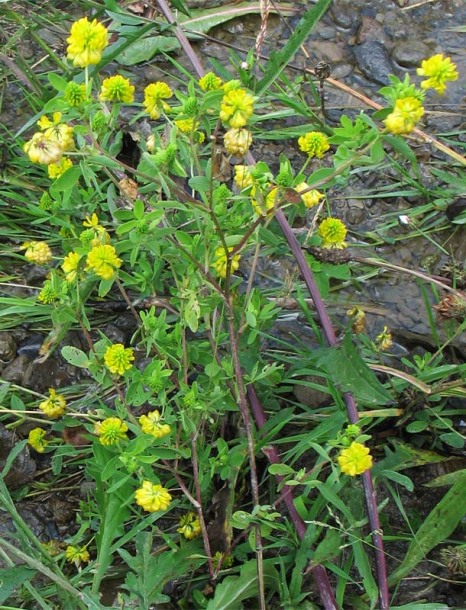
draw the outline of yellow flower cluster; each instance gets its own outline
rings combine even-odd
[[[65,173],[69,169],[73,166],[72,161],[68,158],[63,157],[58,163],[50,163],[47,167],[48,174],[49,178],[53,179],[53,180],[57,179]]]
[[[417,122],[421,119],[424,114],[424,109],[419,99],[412,97],[404,97],[396,100],[393,111],[388,115],[384,121],[386,127],[389,132],[398,135],[411,133],[415,127]]]
[[[78,567],[81,563],[85,563],[89,562],[90,558],[89,552],[87,551],[86,547],[79,547],[72,545],[68,545],[65,551],[65,556],[66,560],[70,563],[74,563]]]
[[[142,415],[139,419],[139,424],[140,422],[142,432],[145,434],[149,434],[153,436],[158,439],[170,434],[171,430],[170,425],[161,422],[161,416],[158,410],[150,412],[146,415]]]
[[[221,89],[223,85],[223,82],[221,78],[217,76],[214,72],[209,72],[199,79],[198,84],[202,91],[209,91]]]
[[[117,255],[114,246],[107,244],[94,246],[87,255],[86,262],[86,269],[93,272],[104,280],[110,280],[114,278],[118,269],[122,263],[121,259]]]
[[[67,51],[67,58],[72,61],[75,67],[85,67],[99,63],[101,59],[103,50],[108,46],[108,33],[106,28],[95,19],[91,22],[85,17],[73,23],[70,31],[70,35],[67,39],[68,44]]]
[[[52,253],[49,245],[45,242],[32,241],[30,242],[26,242],[22,245],[22,249],[26,249],[24,255],[27,261],[39,265],[45,265],[52,260]]]
[[[240,165],[234,165],[234,182],[236,186],[240,189],[244,189],[253,186],[254,180],[250,170],[250,166]]]
[[[61,112],[55,112],[50,120],[45,114],[37,123],[41,130],[33,134],[32,138],[25,143],[22,150],[27,154],[32,162],[46,165],[53,164],[59,164],[64,153],[74,150],[73,128],[65,123],[61,123]]]
[[[79,253],[72,252],[66,256],[63,263],[61,267],[65,273],[65,280],[70,283],[76,280],[78,269],[79,263],[82,257]]]
[[[131,369],[134,358],[133,349],[131,348],[125,348],[123,344],[118,343],[108,347],[104,355],[104,361],[107,368],[110,372],[119,375],[123,375],[125,371]]]
[[[318,233],[322,240],[322,248],[344,249],[347,245],[344,240],[346,236],[347,230],[343,222],[338,219],[329,217],[322,221],[319,227]]]
[[[227,262],[229,256],[222,245],[215,250],[215,255],[216,259],[212,265],[215,270],[220,277],[225,278],[227,274]],[[233,274],[239,267],[240,255],[236,255],[231,258],[230,269],[230,274]],[[230,253],[233,249],[233,247],[229,247],[228,250]]]
[[[393,346],[393,340],[392,335],[387,326],[384,326],[382,331],[376,338],[376,342],[377,346],[380,351],[386,351]]]
[[[99,436],[99,440],[102,445],[107,446],[117,444],[119,441],[127,439],[128,426],[118,417],[110,417],[101,422],[97,422],[94,426],[94,432]]]
[[[427,78],[421,82],[421,87],[424,89],[433,88],[437,93],[442,94],[446,91],[446,82],[451,81],[456,81],[458,78],[458,73],[455,65],[449,57],[444,58],[443,54],[437,54],[421,62],[421,67],[417,69],[417,74],[420,76],[426,76]]]
[[[311,208],[318,204],[320,200],[325,196],[316,189],[308,190],[309,186],[306,182],[302,182],[296,186],[295,189],[299,194],[301,194],[301,198],[305,204],[306,208]],[[303,193],[303,191],[308,191]]]
[[[141,487],[135,491],[135,495],[136,503],[148,512],[156,512],[162,510],[167,510],[172,499],[172,497],[166,488],[158,484],[154,484],[149,481],[144,480]]]
[[[220,119],[231,127],[237,129],[245,126],[248,122],[253,112],[254,98],[243,89],[234,89],[225,94],[222,100],[219,115]]]
[[[171,108],[164,100],[172,97],[173,93],[170,87],[164,82],[159,81],[149,84],[144,90],[144,96],[143,105],[146,111],[152,119],[157,120],[161,115],[161,110],[166,112]]]
[[[201,534],[201,527],[199,517],[192,510],[181,517],[179,522],[179,526],[176,531],[181,534],[188,540],[193,539],[197,537]]]
[[[323,132],[311,131],[298,138],[298,144],[301,151],[306,153],[310,158],[314,157],[321,158],[330,147],[327,137]]]
[[[49,398],[43,401],[39,404],[39,408],[45,415],[51,419],[56,419],[64,414],[66,410],[66,402],[65,398],[61,395],[57,394],[56,390],[50,387],[49,392]]]
[[[337,458],[342,472],[347,475],[354,476],[361,474],[372,467],[372,457],[368,448],[358,442],[354,442],[347,448],[342,450]]]
[[[131,104],[134,100],[134,94],[135,88],[128,79],[120,75],[117,75],[104,79],[99,96],[100,101]]]
[[[35,428],[29,432],[28,437],[28,443],[36,452],[40,453],[44,453],[46,448],[49,443],[46,439],[46,435],[47,435],[46,431],[41,428]]]

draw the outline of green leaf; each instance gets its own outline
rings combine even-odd
[[[36,574],[36,570],[22,565],[18,565],[13,567],[4,569],[0,569],[0,581],[1,585],[0,590],[0,604],[6,601],[14,591],[17,588],[24,583],[30,580]]]
[[[450,433],[445,433],[440,435],[440,440],[445,443],[454,448],[462,449],[464,445],[464,438],[458,433],[452,432],[448,432]]]
[[[55,73],[49,72],[47,76],[50,83],[55,90],[61,92],[65,90],[67,84],[67,80]]]
[[[378,404],[383,405],[394,402],[392,396],[378,380],[375,375],[360,356],[356,347],[353,343],[350,334],[347,334],[342,344],[334,348],[324,348],[317,351],[316,362],[327,374],[338,389],[342,392],[351,392],[358,402],[370,405]]]
[[[61,351],[62,356],[66,361],[74,366],[81,368],[88,368],[91,362],[88,357],[86,353],[79,349],[73,346],[64,346]]]
[[[281,51],[272,53],[268,62],[264,76],[257,85],[255,94],[259,95],[268,89],[290,62],[307,38],[312,30],[316,25],[332,3],[332,0],[318,0],[316,4],[306,12],[294,30],[288,41]]]
[[[153,58],[156,54],[163,53],[168,53],[180,48],[180,44],[175,37],[155,35],[147,38],[139,39],[132,43],[123,51],[117,55],[116,59],[121,65],[130,66],[148,61]]]
[[[79,166],[74,166],[69,168],[66,172],[53,182],[50,188],[50,192],[52,196],[57,195],[58,193],[72,189],[78,181],[81,176],[81,170]]]
[[[257,563],[254,559],[242,565],[239,575],[226,577],[217,587],[214,598],[209,601],[206,610],[242,610],[243,606],[242,601],[254,597],[257,603],[258,588]],[[269,592],[278,589],[278,573],[271,563],[264,562],[264,577],[265,587]]]
[[[409,547],[402,563],[392,574],[389,578],[389,585],[393,586],[410,573],[420,561],[422,561],[431,550],[450,536],[464,516],[466,508],[466,469],[442,499],[429,514],[415,535]]]
[[[294,469],[289,466],[285,464],[273,464],[268,467],[268,469],[270,474],[275,475],[284,476],[292,474],[294,474]]]
[[[414,485],[410,478],[400,473],[396,472],[392,470],[383,470],[379,473],[388,479],[393,481],[401,485],[410,491],[413,491]]]
[[[409,433],[418,433],[423,431],[427,429],[429,425],[429,421],[413,421],[415,422],[411,422],[407,427],[406,425],[406,431]]]

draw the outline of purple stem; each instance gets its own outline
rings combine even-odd
[[[386,567],[385,556],[376,499],[370,470],[366,470],[362,475],[365,500],[372,540],[375,550],[375,558],[380,610],[389,610],[389,596]],[[275,216],[291,249],[315,306],[318,315],[328,344],[332,347],[337,347],[336,335],[311,270],[305,258],[299,243],[282,210],[278,209]],[[351,393],[344,393],[344,398],[347,410],[348,419],[351,424],[357,423],[359,419],[359,414],[354,398]]]

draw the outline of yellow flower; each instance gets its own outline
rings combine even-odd
[[[253,207],[256,214],[260,216],[265,216],[271,211],[275,209],[277,202],[278,204],[277,197],[279,191],[277,187],[273,187],[265,196],[262,202],[256,199],[256,187],[253,187],[251,194],[251,203]]]
[[[310,158],[314,157],[321,158],[323,155],[330,147],[327,137],[323,132],[311,131],[298,138],[298,144],[301,151],[307,153]]]
[[[217,76],[213,71],[207,73],[202,77],[198,80],[199,87],[204,91],[210,91],[220,89],[222,88],[223,82],[221,78]]]
[[[164,100],[172,97],[173,93],[169,86],[165,82],[158,81],[147,86],[144,90],[144,96],[143,105],[149,115],[152,119],[157,120],[160,116],[162,109],[166,111],[169,110],[169,105]]]
[[[140,488],[136,490],[135,495],[136,503],[146,511],[150,512],[154,512],[167,509],[172,499],[172,497],[167,489],[158,484],[154,484],[149,481],[145,480]]]
[[[132,363],[134,359],[133,348],[125,348],[123,344],[118,343],[108,347],[104,355],[104,361],[107,368],[111,373],[122,375],[128,370],[132,368]]]
[[[215,255],[216,259],[212,265],[220,277],[225,278],[227,274],[227,254],[222,246],[221,246],[215,250]],[[241,257],[240,255],[236,255],[231,259],[230,268],[230,274],[233,274],[239,267],[239,261]],[[233,247],[229,247],[228,250],[230,253],[233,249]]]
[[[105,101],[130,104],[134,101],[134,94],[135,88],[128,79],[120,75],[116,75],[103,80],[99,97],[100,101]]]
[[[340,249],[345,248],[347,245],[344,240],[346,236],[347,230],[343,222],[338,219],[330,217],[324,220],[323,220],[319,227],[318,234],[323,239],[322,247]]]
[[[26,250],[24,254],[27,261],[39,265],[44,265],[48,263],[52,260],[52,253],[50,248],[48,244],[45,242],[30,241],[32,242],[25,242],[21,247]]]
[[[444,58],[443,54],[437,54],[422,62],[421,67],[417,69],[417,74],[420,76],[425,76],[429,77],[421,82],[421,87],[424,89],[433,88],[437,93],[442,94],[446,91],[446,81],[454,81],[458,79],[458,73],[456,69],[456,66],[448,57]]]
[[[102,445],[107,446],[116,444],[121,440],[127,440],[127,435],[128,427],[119,417],[110,417],[101,422],[97,422],[94,426],[94,432],[99,436],[99,440]]]
[[[243,89],[234,89],[225,94],[222,100],[219,117],[224,122],[228,123],[230,127],[238,129],[246,125],[253,112],[254,98]]]
[[[253,185],[254,180],[251,174],[249,166],[241,165],[235,165],[234,168],[235,175],[234,176],[234,182],[236,186],[240,189],[247,188]]]
[[[369,448],[357,442],[353,442],[349,447],[341,451],[337,459],[342,472],[350,476],[355,476],[364,472],[372,467],[372,457],[369,452]]]
[[[386,351],[392,347],[393,343],[392,336],[387,326],[384,326],[382,331],[376,338],[376,342],[377,346],[380,351]]]
[[[60,161],[63,154],[63,148],[57,141],[50,138],[46,133],[40,132],[36,132],[29,141],[26,142],[23,147],[23,151],[27,154],[32,162],[48,165],[52,163],[57,163]]]
[[[306,208],[310,208],[318,204],[319,202],[324,196],[322,193],[315,189],[312,189],[301,195],[301,197],[306,207]],[[295,189],[299,194],[309,188],[306,182],[302,182],[296,186]]]
[[[70,35],[67,39],[68,44],[67,53],[68,59],[73,61],[73,65],[77,67],[84,67],[99,63],[101,59],[102,53],[108,44],[108,36],[107,29],[95,19],[91,22],[85,17],[73,23],[70,31]]]
[[[49,178],[53,179],[57,179],[64,174],[67,170],[73,166],[72,160],[63,157],[59,163],[52,163],[48,165],[47,169]]]
[[[179,527],[177,528],[177,532],[183,535],[186,539],[190,540],[198,537],[201,533],[201,529],[199,517],[192,510],[181,517],[179,523]]]
[[[78,266],[81,259],[81,255],[75,252],[72,252],[66,256],[63,263],[61,267],[65,273],[65,278],[67,282],[72,282],[76,279],[77,275]]]
[[[52,121],[45,115],[42,116],[37,123],[46,137],[60,146],[63,152],[74,150],[73,128],[71,126],[64,123],[60,123],[62,114],[59,111],[52,114]]]
[[[139,424],[140,422],[142,432],[146,434],[150,434],[157,438],[161,438],[167,435],[172,431],[169,425],[160,422],[161,416],[158,410],[154,411],[150,412],[146,415],[142,415],[139,419]]]
[[[39,408],[45,415],[51,419],[55,419],[59,417],[65,413],[66,409],[66,401],[64,397],[58,394],[55,389],[51,388],[49,390],[49,398],[43,401],[39,404]]]
[[[67,82],[64,92],[64,98],[70,107],[78,107],[82,105],[87,98],[86,88],[85,84],[79,84],[73,81]]]
[[[231,128],[224,134],[224,145],[228,154],[239,156],[244,156],[247,152],[252,142],[252,135],[247,129],[235,128]]]
[[[38,296],[38,301],[45,304],[51,304],[60,297],[59,291],[53,286],[51,280],[45,280],[43,287]]]
[[[392,114],[391,112],[384,121],[386,127],[389,132],[398,135],[407,134],[413,131],[417,122],[421,119],[424,114],[424,109],[420,101],[414,97],[407,97],[396,100]]]
[[[89,552],[87,551],[86,547],[79,547],[70,545],[65,549],[65,554],[66,560],[70,563],[74,563],[78,567],[81,563],[85,563],[89,562],[90,558]]]
[[[44,453],[46,448],[49,443],[46,439],[46,431],[41,428],[35,428],[29,432],[28,439],[28,443],[36,452],[40,453]]]
[[[194,121],[194,118],[188,118],[186,119],[179,119],[174,121],[177,128],[183,133],[191,133],[197,129],[199,125],[199,121]]]
[[[106,244],[102,245],[94,246],[88,254],[86,261],[88,270],[91,270],[104,280],[110,280],[114,278],[116,271],[121,265],[122,261],[117,257],[115,248],[111,245]]]

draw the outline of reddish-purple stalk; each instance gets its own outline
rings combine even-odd
[[[336,336],[317,287],[313,279],[312,273],[305,260],[300,247],[282,211],[277,209],[276,216],[301,270],[313,299],[327,339],[330,345],[337,345]],[[388,601],[388,591],[384,556],[376,503],[371,479],[369,472],[370,490],[365,491],[366,501],[369,506],[369,497],[373,505],[368,511],[371,527],[373,531],[372,537],[375,545],[375,537],[373,533],[377,532],[376,557],[379,588],[380,610],[389,610]],[[181,28],[177,25],[172,13],[165,0],[157,0],[160,10],[170,24],[174,26],[175,35],[199,77],[204,75],[205,71],[190,43]],[[325,610],[339,610],[337,605],[328,578],[327,572],[323,566],[316,566],[313,571],[314,576]],[[282,492],[282,496],[300,538],[304,536],[306,528],[293,503],[293,497],[290,490]],[[266,420],[265,412],[257,399],[250,403],[258,427],[262,427]],[[348,415],[351,422],[358,421],[359,417],[354,401],[351,396],[347,403]],[[278,452],[272,446],[267,457],[279,460]],[[248,160],[251,164],[255,164],[254,158],[248,152]],[[306,281],[306,277],[311,280],[311,285]],[[297,248],[293,246],[293,240],[296,242]],[[363,476],[364,483],[368,478]],[[298,254],[300,255],[301,263],[298,259]],[[289,239],[289,234],[294,239]],[[371,518],[376,524],[371,523]],[[313,290],[309,289],[312,284]]]

